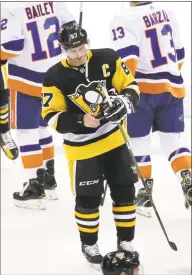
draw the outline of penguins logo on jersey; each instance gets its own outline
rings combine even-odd
[[[93,81],[88,84],[89,85],[80,84],[76,89],[74,94],[69,95],[70,99],[83,110],[87,113],[91,113],[91,112],[96,114],[100,113],[100,106],[103,101],[103,95],[102,88],[105,84],[106,87],[106,81],[104,80],[100,81]]]

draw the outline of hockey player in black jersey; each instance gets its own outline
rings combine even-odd
[[[61,26],[59,34],[59,42],[67,58],[62,60],[46,72],[43,85],[42,94],[43,101],[42,116],[57,132],[63,134],[65,154],[68,160],[72,191],[75,195],[75,216],[79,231],[83,254],[89,262],[98,267],[103,259],[97,244],[99,225],[99,206],[102,194],[104,190],[102,179],[106,178],[109,186],[113,203],[112,210],[114,217],[117,233],[117,248],[122,251],[133,251],[132,242],[135,229],[135,191],[134,184],[137,180],[137,176],[123,138],[117,124],[123,122],[127,115],[133,112],[139,99],[139,90],[134,78],[117,53],[111,49],[103,49],[89,50],[87,34],[74,20]],[[109,107],[104,95],[105,88],[111,97],[112,107]]]
[[[9,159],[13,160],[17,158],[19,153],[17,146],[14,141],[11,135],[9,127],[8,118],[8,95],[8,91],[5,87],[4,82],[5,84],[5,80],[3,77],[3,70],[5,70],[6,60],[1,60],[0,81],[0,146],[6,155]]]

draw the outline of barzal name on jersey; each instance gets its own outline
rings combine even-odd
[[[160,94],[158,93],[170,92],[175,98],[182,98],[185,94],[184,82],[180,70],[184,59],[185,53],[181,39],[179,29],[174,13],[167,9],[162,9],[154,5],[156,4],[146,4],[145,1],[143,5],[132,7],[127,11],[120,12],[115,14],[110,24],[111,44],[112,46],[122,58],[125,63],[134,75],[139,86],[141,93]]]

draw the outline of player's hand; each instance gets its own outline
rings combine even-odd
[[[113,106],[109,106],[109,103],[106,101],[104,102],[102,107],[103,109],[103,114],[105,118],[113,123],[117,124],[119,123],[126,118],[127,114],[133,113],[132,112],[132,103],[127,99],[126,99],[122,96],[111,96],[110,98],[112,105]]]
[[[83,123],[85,127],[94,128],[96,128],[100,126],[100,119],[95,118],[95,115],[93,114],[85,114],[83,118]]]

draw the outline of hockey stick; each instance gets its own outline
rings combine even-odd
[[[153,201],[152,195],[149,192],[149,190],[147,184],[143,178],[143,177],[140,170],[135,158],[131,149],[129,142],[125,133],[123,129],[121,124],[119,122],[118,126],[120,130],[124,140],[127,146],[128,150],[129,153],[134,164],[142,182],[146,190],[148,196],[156,215],[161,227],[164,234],[172,250],[176,251],[178,250],[176,245],[175,243],[170,241],[168,237],[167,233],[160,217],[155,205]],[[104,94],[110,107],[112,106],[112,103],[108,93],[105,87],[103,87]]]
[[[81,0],[80,4],[80,8],[79,17],[79,25],[82,26],[83,12],[83,3]]]
[[[81,0],[80,5],[79,20],[79,25],[82,26],[83,14],[83,3]],[[101,200],[100,205],[103,206],[104,204],[105,197],[106,195],[107,187],[107,183],[106,181],[103,195],[101,198]],[[96,101],[96,105],[97,105],[100,98],[100,94],[99,94]],[[89,84],[90,82],[88,77],[88,73],[86,73],[86,79]],[[88,69],[87,65],[86,68],[87,69]]]
[[[106,180],[105,185],[104,192],[102,197],[101,198],[100,205],[103,206],[104,204],[105,199],[107,190],[107,182]]]

